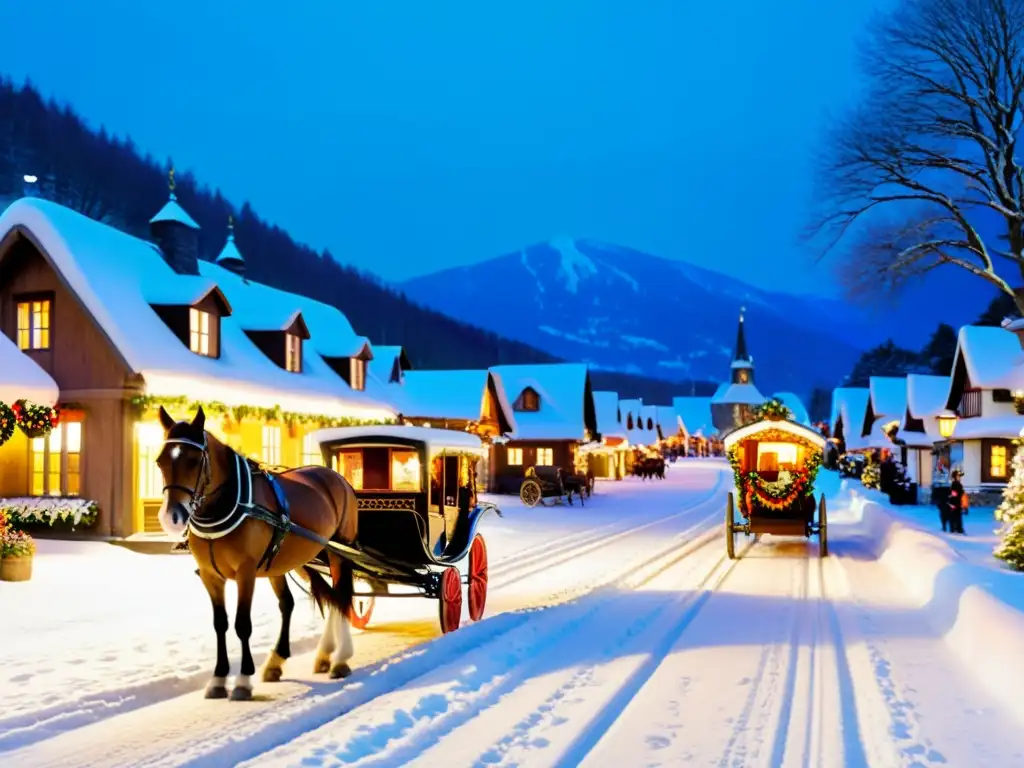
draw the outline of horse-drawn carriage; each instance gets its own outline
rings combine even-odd
[[[487,451],[477,436],[462,432],[406,426],[326,428],[313,434],[328,465],[348,480],[358,499],[358,541],[352,546],[332,545],[353,564],[356,586],[350,620],[358,628],[365,628],[370,621],[376,597],[424,596],[438,600],[441,630],[446,633],[458,628],[463,604],[462,585],[468,584],[468,614],[474,622],[483,616],[487,596],[488,566],[486,543],[476,527],[489,510],[501,514],[495,505],[476,500],[476,465]],[[413,588],[412,592],[398,593],[389,591],[389,583]],[[455,566],[468,556],[467,574],[464,578]]]
[[[765,419],[736,429],[724,436],[724,445],[735,476],[736,491],[729,493],[725,513],[726,546],[729,558],[735,558],[735,535],[740,532],[747,535],[818,536],[820,557],[827,557],[827,510],[824,494],[816,504],[814,483],[823,455],[825,440],[819,433],[800,424],[783,419]],[[735,509],[738,505],[743,522],[736,522]]]
[[[566,502],[573,505],[573,494],[579,498],[582,507],[585,499],[593,494],[594,480],[592,474],[568,473],[558,466],[533,466],[527,468],[520,490],[520,498],[526,507],[535,507],[539,502],[543,507]],[[544,499],[552,499],[549,505]]]

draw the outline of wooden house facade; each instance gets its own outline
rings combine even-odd
[[[918,503],[928,503],[931,499],[931,491],[936,468],[940,471],[940,477],[948,481],[948,467],[936,464],[935,444],[943,441],[938,429],[938,416],[945,408],[950,385],[950,376],[911,374],[906,377],[906,409],[900,424],[898,435],[904,450],[904,463],[910,480],[918,486]]]
[[[558,466],[571,473],[577,467],[577,450],[580,446],[600,440],[593,394],[586,364],[563,363],[559,364],[511,365],[492,367],[491,372],[497,375],[509,397],[515,421],[515,428],[507,441],[492,445],[492,470],[494,478],[494,490],[499,493],[518,493],[525,471],[532,466]]]
[[[392,420],[394,411],[365,391],[365,365],[373,354],[366,340],[356,336],[342,314],[332,307],[244,280],[236,272],[198,258],[198,226],[172,195],[151,223],[152,242],[144,241],[51,202],[27,198],[14,202],[0,217],[0,332],[55,381],[60,391],[62,422],[50,437],[6,447],[1,455],[0,497],[86,498],[98,506],[98,518],[87,534],[116,539],[159,531],[156,519],[164,485],[154,462],[164,438],[154,410],[162,403],[177,418],[191,417],[197,403],[205,405],[208,429],[236,449],[270,465],[289,466],[319,462],[319,451],[305,441],[305,433],[326,424]],[[225,248],[237,252],[231,236]]]
[[[629,443],[617,392],[599,391],[593,393],[597,426],[601,440],[585,451],[586,455],[587,467],[597,479],[622,480],[627,472],[627,456],[629,452]]]

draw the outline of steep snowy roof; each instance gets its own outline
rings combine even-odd
[[[169,221],[177,222],[185,225],[193,229],[200,229],[198,224],[179,204],[175,195],[172,193],[168,201],[160,210],[156,215],[151,218],[150,223]]]
[[[677,435],[680,429],[681,422],[673,406],[656,406],[656,422],[661,429],[663,437],[668,438],[668,437]]]
[[[958,419],[951,440],[960,441],[970,439],[995,438],[1014,438],[1020,436],[1024,430],[1024,416],[1014,415]]]
[[[937,416],[940,412],[944,410],[950,384],[950,376],[911,374],[906,377],[907,393],[907,407],[912,417],[920,419]]]
[[[0,332],[0,403],[11,405],[19,399],[24,399],[30,402],[51,406],[57,403],[59,396],[58,386],[49,374],[24,353],[4,334]]]
[[[739,384],[726,382],[720,385],[710,402],[716,404],[736,404],[759,405],[763,404],[765,398],[753,384]]]
[[[623,413],[623,422],[618,419],[620,412],[618,393],[606,391],[595,392],[593,393],[597,422],[598,432],[604,437],[626,437],[626,433],[624,421],[625,416]]]
[[[790,411],[792,420],[803,425],[809,425],[810,421],[808,413],[800,398],[795,393],[789,392],[779,392],[772,395],[772,397],[782,402]]]
[[[396,364],[401,365],[402,359],[405,355],[404,348],[400,346],[372,345],[373,358],[368,365],[369,372],[378,378],[382,383],[389,383]]]
[[[905,377],[870,377],[869,382],[870,401],[873,412],[876,418],[886,417],[887,420],[902,419],[907,403],[907,385]]]
[[[869,388],[836,388],[833,392],[832,413],[830,423],[830,427],[834,435],[838,420],[842,417],[844,438],[848,450],[856,450],[860,447],[863,424],[870,395]]]
[[[245,261],[235,242],[234,236],[233,232],[229,234],[224,246],[215,261],[219,265],[228,268],[239,265],[244,265]]]
[[[169,296],[196,296],[211,285],[211,276],[226,277],[221,289],[235,287],[229,300],[233,308],[241,304],[243,316],[252,297],[238,288],[239,277],[213,265],[202,265],[204,277],[178,275],[169,267],[153,245],[52,202],[27,198],[12,203],[0,217],[0,239],[17,227],[38,244],[133,372],[143,376],[146,393],[157,396],[186,396],[200,400],[216,400],[229,405],[280,406],[285,410],[334,416],[377,418],[391,415],[391,410],[361,393],[351,391],[317,353],[315,344],[305,352],[302,373],[287,372],[268,359],[251,340],[233,314],[221,321],[221,357],[213,358],[193,354],[152,309],[151,304],[165,302]],[[305,310],[304,298],[295,296],[291,307]],[[311,330],[319,324],[313,313],[305,319]]]
[[[500,381],[487,370],[417,370],[406,372],[400,389],[401,393],[397,402],[403,416],[411,418],[444,419],[475,421],[480,419],[489,380],[494,380],[498,399],[498,406],[514,429],[516,423],[509,403]]]
[[[574,440],[583,441],[585,437],[585,396],[587,392],[588,370],[586,364],[568,363],[512,365],[495,366],[490,370],[498,375],[510,402],[514,403],[527,387],[534,389],[541,399],[538,411],[514,411],[516,428],[511,438],[517,440]]]
[[[963,358],[971,384],[975,387],[985,389],[1024,389],[1024,355],[1015,334],[1002,328],[974,326],[965,326],[960,329],[954,367],[954,371],[958,361]]]
[[[631,414],[634,424],[640,421],[643,404],[641,399],[628,399],[618,401],[623,425],[625,426],[628,421],[627,417]]]
[[[711,407],[711,398],[705,397],[675,397],[673,401],[673,408],[678,415],[682,423],[684,431],[688,436],[703,437],[710,437],[715,431],[712,420]]]

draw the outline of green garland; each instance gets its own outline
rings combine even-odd
[[[0,402],[0,446],[6,443],[14,434],[16,423],[16,416],[12,408],[3,402]]]
[[[162,406],[169,411],[183,411],[193,413],[201,406],[207,415],[227,416],[238,423],[247,418],[266,422],[281,421],[289,426],[300,425],[304,426],[333,427],[363,426],[397,424],[397,418],[388,420],[362,419],[290,412],[276,405],[270,408],[264,408],[252,406],[229,406],[219,401],[198,401],[183,396],[177,397],[141,395],[131,398],[131,404],[141,414]]]
[[[776,419],[790,419],[792,416],[792,412],[782,401],[777,398],[773,398],[768,400],[756,409],[756,414],[757,420]]]
[[[807,447],[809,452],[802,471],[806,471],[808,479],[805,495],[812,495],[814,491],[814,486],[823,458],[823,454],[819,449]],[[734,474],[734,482],[737,489],[743,489],[745,481],[749,480],[751,476],[757,476],[757,472],[744,473],[739,458],[740,443],[736,443],[727,450],[727,457]]]

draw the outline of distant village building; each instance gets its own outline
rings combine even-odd
[[[712,418],[714,426],[719,432],[723,433],[740,426],[752,417],[755,409],[763,403],[765,399],[754,384],[754,369],[752,357],[747,350],[744,329],[744,310],[740,309],[735,352],[731,365],[730,380],[720,385],[711,402]]]

